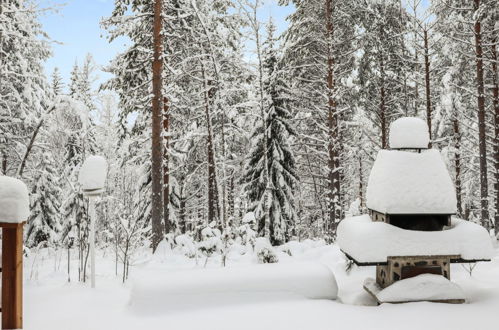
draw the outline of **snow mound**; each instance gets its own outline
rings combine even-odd
[[[21,181],[12,177],[0,176],[0,222],[11,223],[20,223],[27,220],[29,216],[29,194],[26,185]]]
[[[427,124],[422,119],[414,117],[404,117],[396,120],[390,125],[389,140],[390,148],[395,149],[411,148],[416,149],[427,149],[430,141],[429,136],[429,132]]]
[[[79,174],[79,181],[84,191],[90,191],[103,189],[104,187],[107,174],[107,163],[104,157],[100,156],[91,156],[86,159],[81,168]]]
[[[331,270],[322,264],[314,263],[291,263],[287,264],[271,264],[255,265],[248,267],[205,269],[200,269],[162,273],[151,273],[136,280],[131,290],[131,306],[139,311],[150,312],[155,310],[159,312],[166,312],[170,309],[185,307],[191,309],[195,306],[202,308],[209,308],[217,304],[229,304],[253,301],[264,301],[277,297],[282,298],[299,297],[313,299],[336,299],[338,290],[335,278]]]
[[[256,217],[254,212],[248,212],[243,216],[242,223],[254,223],[256,221]]]
[[[467,260],[489,260],[493,255],[493,249],[491,241],[486,229],[481,226],[471,222],[459,219],[453,218],[448,229],[441,231],[419,231],[407,230],[382,222],[373,222],[368,215],[347,218],[340,222],[338,229],[338,243],[342,251],[349,255],[358,262],[386,262],[389,256],[449,255],[456,255]]]
[[[368,208],[382,213],[395,214],[455,214],[457,209],[457,203],[455,191],[452,181],[440,154],[437,150],[426,150],[419,153],[389,150],[380,150],[369,176],[366,198]]]
[[[381,302],[394,302],[417,301],[429,301],[452,300],[465,300],[465,295],[463,291],[460,287],[443,276],[432,274],[422,274],[417,276],[398,281],[382,290],[376,295],[378,300]]]

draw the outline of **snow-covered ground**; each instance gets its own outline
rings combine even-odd
[[[204,260],[195,260],[163,250],[151,259],[145,252],[130,270],[130,280],[125,284],[121,284],[121,277],[115,275],[114,255],[110,252],[99,251],[97,261],[97,289],[91,290],[88,283],[67,282],[66,251],[59,251],[56,259],[53,252],[45,250],[30,255],[25,261],[25,302],[24,321],[25,329],[49,330],[110,329],[190,329],[194,330],[215,329],[273,329],[299,330],[310,329],[422,329],[497,329],[497,312],[499,308],[499,249],[495,249],[494,259],[489,263],[478,263],[471,275],[460,265],[451,265],[452,280],[461,286],[467,298],[467,303],[462,305],[437,304],[423,302],[419,303],[374,306],[374,300],[361,288],[365,277],[374,277],[374,267],[353,268],[346,273],[344,257],[337,247],[309,241],[305,243],[292,242],[287,248],[294,256],[279,251],[280,262],[289,264],[290,270],[301,266],[305,262],[322,263],[334,272],[339,287],[338,300],[309,299],[297,294],[279,291],[257,292],[239,292],[232,282],[232,289],[218,294],[215,290],[203,290],[205,294],[195,295],[192,291],[182,295],[182,290],[175,290],[175,278],[185,287],[190,280],[178,278],[185,276],[187,270],[194,272],[203,272]],[[227,261],[227,267],[232,268],[232,274],[237,274],[237,269],[248,271],[257,266],[253,255],[241,255],[233,250]],[[131,298],[138,282],[143,284],[145,280],[150,287],[163,288],[165,293],[160,306],[157,302],[158,295],[148,303],[146,295],[135,301]],[[212,257],[206,268],[218,268],[221,263],[220,257]],[[200,286],[200,276],[193,274],[193,287]],[[76,260],[73,260],[72,278],[76,280]]]

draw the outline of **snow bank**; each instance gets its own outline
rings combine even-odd
[[[388,150],[381,150],[378,154],[370,174],[367,190],[367,208],[383,213],[396,214],[455,214],[457,207],[456,195],[452,181],[440,154],[437,150],[426,150],[419,153]]]
[[[21,181],[12,177],[0,176],[0,222],[13,223],[20,223],[27,220],[29,216],[29,194],[26,185]]]
[[[167,312],[171,308],[190,307],[195,305],[205,308],[217,303],[231,303],[244,302],[246,298],[253,300],[261,300],[266,301],[270,295],[288,295],[316,299],[336,299],[338,290],[335,278],[331,270],[322,264],[312,263],[291,263],[289,264],[274,264],[254,265],[250,267],[205,269],[171,272],[159,274],[148,274],[135,281],[131,293],[131,305],[138,310],[146,312],[153,310]]]
[[[432,274],[422,274],[417,276],[398,281],[375,294],[380,302],[397,302],[416,301],[455,300],[465,300],[465,295],[463,291],[460,287],[443,276]],[[374,279],[367,279],[364,285],[369,288],[373,288]]]
[[[104,188],[106,178],[107,174],[107,163],[104,157],[98,156],[91,156],[86,159],[81,168],[79,174],[79,181],[84,191],[100,190]]]
[[[404,117],[398,119],[391,123],[389,135],[389,144],[392,149],[406,148],[423,149],[427,149],[429,144],[429,132],[427,124],[422,119],[413,117]]]
[[[494,253],[491,241],[486,229],[474,223],[459,219],[453,218],[449,228],[442,231],[419,231],[405,230],[392,225],[381,222],[373,222],[368,215],[344,219],[338,226],[338,244],[343,251],[359,262],[386,262],[388,256],[448,255],[459,255],[465,260],[484,259],[490,259]]]

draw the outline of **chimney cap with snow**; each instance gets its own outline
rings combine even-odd
[[[390,149],[428,149],[429,143],[430,141],[428,125],[422,119],[414,117],[403,117],[396,120],[390,125],[389,140]]]

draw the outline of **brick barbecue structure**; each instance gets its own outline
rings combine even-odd
[[[380,302],[404,302],[426,300],[439,302],[460,303],[465,302],[464,295],[444,295],[443,299],[432,297],[427,299],[415,298],[408,296],[406,300],[386,301],[379,298],[382,291],[397,282],[424,274],[432,274],[442,276],[450,281],[450,263],[489,261],[491,250],[491,245],[486,230],[478,225],[462,220],[452,218],[457,211],[455,190],[449,174],[439,152],[428,148],[429,142],[428,129],[424,121],[414,118],[402,118],[392,123],[390,130],[390,150],[380,150],[371,172],[367,189],[367,201],[368,215],[343,220],[338,229],[338,244],[347,257],[359,266],[376,266],[376,280],[367,280],[363,287]]]

